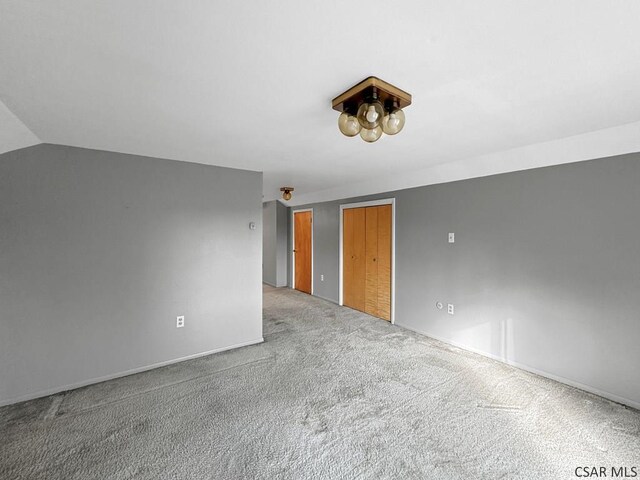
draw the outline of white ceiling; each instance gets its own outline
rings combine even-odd
[[[0,113],[2,121],[13,112],[35,135],[24,142],[41,141],[263,171],[265,200],[276,198],[281,185],[295,185],[294,204],[482,175],[640,150],[640,2],[633,0],[491,1],[311,1],[113,0],[106,2],[79,0],[0,0],[0,98],[12,112]],[[403,132],[373,144],[341,136],[329,100],[368,75],[376,75],[413,94],[414,104],[406,109],[407,123]]]

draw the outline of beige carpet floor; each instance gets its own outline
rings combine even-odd
[[[111,479],[572,479],[578,466],[599,466],[610,467],[636,467],[640,476],[640,413],[598,397],[455,348],[354,311],[290,290],[264,287],[264,343],[186,362],[0,409],[0,479]]]

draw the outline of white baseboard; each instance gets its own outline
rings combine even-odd
[[[625,398],[609,392],[547,372],[512,360],[502,358],[494,354],[431,334],[402,324],[396,323],[397,326],[434,339],[453,346],[515,367],[529,372],[570,386],[602,397],[615,402],[640,410],[640,402]]]
[[[264,281],[263,279],[262,283],[270,286],[276,288],[282,288],[287,287],[287,284],[280,285],[274,284],[270,282]]]
[[[72,390],[94,384],[139,373],[157,368],[225,351],[247,346],[258,344],[264,342],[264,338],[259,339],[219,348],[182,357],[161,362],[124,371],[66,385],[43,390],[28,394],[8,399],[0,399],[0,407],[48,396],[62,392]]]
[[[314,296],[332,303],[338,305],[338,303],[336,300],[332,299],[316,294],[312,295]]]

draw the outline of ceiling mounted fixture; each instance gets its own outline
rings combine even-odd
[[[285,201],[289,201],[292,197],[292,196],[291,192],[295,190],[294,189],[293,187],[282,187],[281,186],[280,191],[283,192],[282,197]]]
[[[342,113],[338,119],[339,130],[346,136],[351,137],[359,134],[363,140],[371,143],[377,141],[383,134],[394,135],[401,131],[405,123],[405,116],[402,108],[411,105],[412,98],[410,94],[376,77],[371,76],[349,89],[332,100],[332,108]]]

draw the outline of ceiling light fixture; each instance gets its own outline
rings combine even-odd
[[[383,134],[394,135],[401,131],[405,123],[405,116],[402,108],[411,105],[412,98],[410,94],[372,75],[333,99],[332,104],[333,109],[341,112],[338,121],[339,131],[350,138],[359,134],[364,141],[371,143],[377,141]]]
[[[293,187],[281,187],[280,190],[281,191],[283,192],[282,197],[285,201],[289,201],[292,197],[292,196],[291,192],[295,190],[294,189]]]

